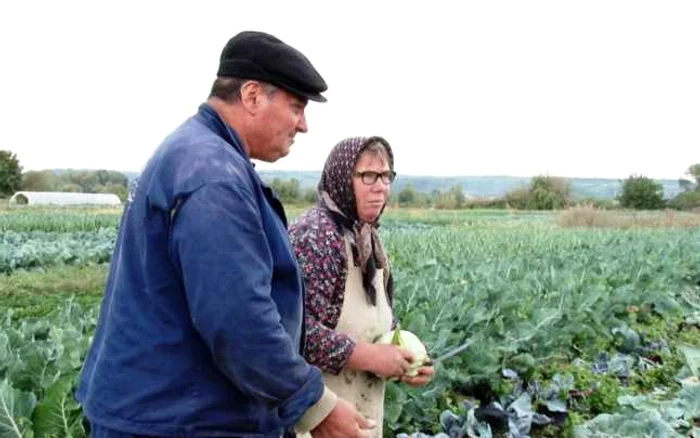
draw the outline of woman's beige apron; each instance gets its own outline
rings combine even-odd
[[[372,342],[383,334],[391,330],[392,314],[385,291],[383,277],[383,270],[377,270],[373,283],[376,291],[377,305],[373,306],[367,299],[362,283],[362,273],[360,267],[354,266],[351,248],[352,234],[346,234],[345,238],[348,269],[342,310],[335,330],[344,333],[356,341]],[[344,369],[336,376],[327,372],[323,373],[325,384],[338,396],[352,403],[362,415],[375,421],[378,426],[373,431],[372,438],[381,438],[384,412],[385,381],[369,372],[360,372]],[[298,438],[310,438],[311,434],[299,434]]]

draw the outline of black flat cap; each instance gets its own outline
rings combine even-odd
[[[327,91],[327,84],[310,62],[301,52],[283,42],[270,34],[254,31],[244,31],[234,36],[228,41],[221,54],[217,75],[221,77],[233,77],[263,81],[287,90],[292,93],[310,100],[321,102],[325,102],[326,98],[319,93]]]

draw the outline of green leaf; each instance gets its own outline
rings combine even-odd
[[[626,415],[620,414],[602,414],[581,426],[575,428],[574,437],[602,437],[606,436],[615,437],[641,437],[664,438],[677,438],[682,437],[669,424],[665,422],[657,411],[646,411],[642,412],[633,412]]]
[[[630,353],[636,350],[641,344],[641,340],[639,335],[635,331],[630,328],[626,326],[620,326],[612,329],[612,334],[615,336],[619,343],[618,349],[623,353]]]
[[[395,328],[391,343],[398,346],[403,346],[403,341],[402,341],[400,324],[397,324],[396,328]]]
[[[30,419],[36,403],[36,398],[33,393],[20,391],[13,388],[5,378],[0,384],[0,438],[24,438],[32,435],[31,424]]]
[[[407,398],[406,393],[396,383],[388,382],[386,388],[385,418],[385,420],[390,424],[395,424],[398,420],[402,413],[403,407]]]
[[[418,333],[422,333],[426,332],[426,318],[425,314],[421,312],[411,317],[409,321],[407,326],[407,330],[417,334]]]
[[[700,377],[700,349],[688,346],[681,346],[680,349],[685,359],[685,362],[688,368],[691,372],[694,377]]]
[[[700,419],[700,385],[688,385],[683,387],[678,394],[678,405],[684,412],[686,418],[691,418],[695,420]]]
[[[69,437],[84,436],[85,432],[80,421],[80,417],[81,409],[73,397],[74,376],[68,375],[61,378],[52,385],[47,391],[46,395],[37,406],[34,417],[36,438],[47,438],[53,436]]]

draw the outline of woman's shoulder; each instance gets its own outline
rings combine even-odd
[[[326,209],[315,206],[297,217],[290,223],[289,230],[290,235],[293,240],[307,239],[315,236],[333,234],[341,235],[338,231],[334,221]]]
[[[325,209],[316,206],[296,218],[290,225],[289,230],[290,240],[293,246],[297,256],[307,256],[315,258],[329,257],[334,260],[339,261],[345,258],[345,241],[343,235],[336,225],[333,219]]]

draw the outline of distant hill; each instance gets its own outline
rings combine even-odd
[[[400,175],[395,181],[393,189],[396,193],[409,183],[419,192],[429,193],[435,190],[445,191],[456,185],[461,185],[465,193],[470,196],[486,198],[503,196],[506,192],[529,184],[531,178],[527,177],[501,176],[455,176],[445,177]],[[622,185],[621,181],[616,179],[576,178],[571,178],[573,195],[577,198],[593,197],[603,199],[613,199],[618,195]],[[269,181],[278,178],[285,180],[295,178],[300,181],[301,188],[315,188],[320,177],[320,171],[280,171],[260,170],[259,173],[264,180]],[[681,190],[677,180],[656,180],[663,185],[665,198],[669,199],[673,197]]]
[[[429,193],[435,190],[445,191],[456,185],[460,185],[468,196],[485,198],[502,196],[509,191],[529,184],[530,177],[500,176],[451,176],[447,177],[399,175],[396,180],[393,188],[396,193],[409,183],[419,192]],[[604,199],[612,199],[616,197],[621,189],[621,181],[617,179],[579,178],[571,178],[572,190],[575,197],[579,199],[589,197]],[[320,171],[294,171],[272,170],[257,170],[262,179],[268,182],[276,178],[287,180],[294,178],[300,181],[301,189],[316,188],[320,176]],[[656,180],[663,185],[664,194],[667,199],[673,198],[681,190],[677,180]],[[121,171],[131,181],[137,178],[138,172]],[[53,169],[57,173],[65,172],[65,169]]]

